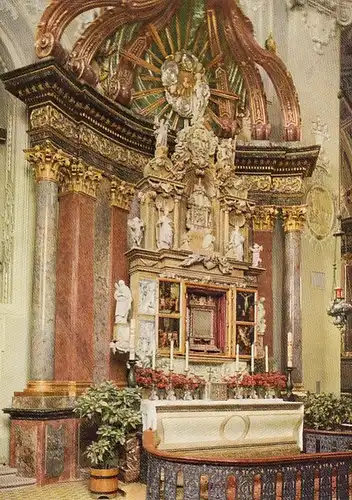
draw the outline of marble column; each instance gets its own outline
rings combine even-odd
[[[278,210],[273,206],[265,206],[259,205],[253,216],[253,244],[256,243],[262,246],[261,257],[262,260],[261,267],[266,269],[258,278],[258,300],[263,302],[265,313],[265,323],[257,324],[257,338],[260,343],[259,337],[262,336],[262,343],[263,347],[268,345],[269,355],[273,356],[273,277],[272,266],[273,233]]]
[[[128,231],[127,224],[128,216],[134,196],[135,190],[134,186],[123,181],[116,179],[111,182],[111,196],[110,200],[111,210],[111,250],[110,283],[109,324],[108,332],[109,336],[108,343],[111,339],[114,326],[115,316],[114,284],[120,279],[124,280],[127,285],[129,282],[129,271],[128,262],[125,254],[128,249]],[[127,355],[114,354],[110,351],[109,377],[122,386],[126,385],[126,367]]]
[[[301,296],[301,233],[304,227],[306,215],[306,207],[300,205],[282,208],[285,235],[284,244],[284,275],[283,298],[283,333],[284,337],[283,342],[286,347],[286,358],[287,356],[287,336],[288,332],[292,332],[293,336],[293,381],[297,390],[303,388],[302,344]]]
[[[30,380],[35,381],[53,381],[54,373],[55,320],[56,308],[56,261],[57,239],[58,201],[58,183],[60,168],[70,166],[70,158],[61,151],[55,148],[48,140],[45,144],[36,146],[26,151],[27,160],[33,165],[37,181],[36,198],[36,222],[35,237],[32,306],[31,343],[30,366]]]
[[[59,206],[59,232],[57,267],[57,302],[55,348],[55,380],[66,381],[93,382],[94,358],[93,352],[94,342],[94,239],[95,209],[97,188],[102,177],[101,173],[79,161],[72,164],[61,176]]]

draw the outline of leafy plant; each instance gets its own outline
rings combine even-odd
[[[79,414],[81,418],[86,418],[97,426],[97,439],[87,447],[86,454],[93,465],[103,468],[107,468],[116,465],[119,445],[124,445],[129,434],[141,424],[140,402],[141,398],[139,390],[130,388],[120,389],[111,381],[106,381],[98,385],[92,386],[83,394],[77,399],[74,411]]]
[[[336,397],[333,393],[320,393],[322,394],[307,393],[307,395],[303,401],[304,405],[304,424],[306,428],[325,430],[335,430],[340,428],[341,424],[348,423],[352,423],[352,399],[347,396]]]

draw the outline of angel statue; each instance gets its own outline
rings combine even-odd
[[[156,149],[160,147],[167,147],[167,140],[169,124],[168,120],[162,118],[160,121],[158,116],[155,116],[154,125],[154,134],[156,138]]]
[[[253,247],[250,248],[250,249],[252,253],[252,266],[255,267],[260,267],[261,263],[262,265],[262,260],[260,256],[260,252],[263,250],[263,246],[256,243],[254,243]]]
[[[245,239],[243,235],[242,235],[240,231],[239,226],[235,226],[235,228],[231,233],[230,237],[229,248],[233,248],[234,257],[239,261],[243,261],[244,257],[244,249],[243,247]]]

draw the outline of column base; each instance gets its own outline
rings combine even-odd
[[[4,409],[4,413],[9,414],[11,419],[10,436],[10,466],[17,468],[20,476],[35,478],[40,486],[62,481],[75,480],[80,479],[80,446],[81,420],[73,411],[75,399],[80,394],[91,384],[87,383],[53,381],[30,381],[25,391],[14,394],[11,408]]]

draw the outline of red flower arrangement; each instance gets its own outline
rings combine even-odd
[[[145,388],[150,388],[154,385],[157,389],[165,389],[169,384],[169,375],[162,370],[154,370],[151,368],[136,367],[136,379],[138,386]],[[191,391],[205,386],[206,382],[202,377],[195,375],[191,376],[187,376],[183,374],[173,372],[171,376],[171,382],[174,389],[180,389],[189,388]]]
[[[270,373],[259,373],[252,375],[249,374],[229,376],[224,378],[223,381],[227,384],[228,388],[234,388],[238,385],[242,387],[264,387],[265,389],[274,388],[281,389],[285,389],[287,380],[285,375],[278,372],[274,372]]]

